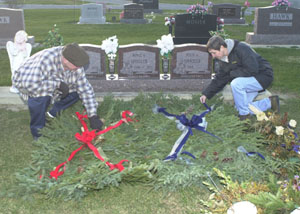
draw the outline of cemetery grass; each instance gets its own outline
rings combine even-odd
[[[164,24],[164,17],[173,14],[179,13],[179,11],[167,11],[163,14],[157,14],[152,24],[137,25],[119,24],[119,10],[114,10],[106,15],[108,21],[112,19],[112,16],[116,16],[117,20],[116,24],[98,25],[80,25],[76,24],[80,15],[80,10],[25,10],[25,20],[26,30],[29,35],[34,35],[36,43],[42,43],[55,23],[59,29],[59,33],[63,36],[65,44],[73,42],[100,45],[104,39],[113,35],[117,35],[120,45],[135,43],[156,44],[156,40],[160,38],[164,34],[168,34],[168,29]],[[261,48],[255,50],[259,53],[271,63],[274,69],[275,75],[275,79],[271,88],[278,91],[287,91],[296,93],[299,88],[299,75],[297,75],[297,69],[300,63],[298,59],[299,49],[295,48],[290,49],[284,48]],[[9,86],[11,83],[11,78],[9,62],[7,53],[5,49],[0,49],[0,86]],[[246,32],[252,32],[254,27],[250,25],[238,26],[225,26],[226,32],[234,39],[244,41]],[[253,19],[253,15],[245,17],[249,24]],[[32,54],[42,49],[40,48],[34,48]],[[41,19],[41,17],[47,17],[47,19]]]
[[[84,198],[79,201],[72,200],[66,201],[57,198],[51,199],[47,199],[42,195],[36,194],[26,199],[18,198],[1,197],[4,190],[12,188],[16,185],[15,174],[16,172],[29,165],[31,158],[31,154],[36,148],[30,134],[29,123],[29,114],[27,110],[15,111],[9,110],[0,105],[0,122],[1,126],[0,133],[2,137],[0,140],[0,167],[0,200],[0,213],[35,213],[99,213],[116,214],[123,213],[138,214],[143,213],[147,214],[158,213],[198,213],[201,207],[200,200],[207,200],[209,195],[206,188],[187,188],[171,192],[160,190],[152,190],[150,187],[138,185],[122,185],[117,188],[107,188],[103,190],[91,192]],[[284,100],[284,104],[281,108],[282,112],[290,112],[290,118],[300,121],[300,114],[299,109],[300,101],[299,96],[294,95]]]
[[[93,192],[86,197],[79,201],[64,201],[57,199],[45,200],[44,196],[36,194],[32,200],[24,200],[20,198],[16,198],[0,197],[0,213],[110,213],[147,213],[199,213],[200,206],[199,199],[207,199],[208,195],[206,190],[198,188],[189,188],[175,192],[153,191],[148,187],[136,185],[132,186],[128,185],[122,185],[118,188],[111,188],[105,189],[99,192]],[[120,40],[120,44],[140,43],[155,44],[157,39],[162,35],[167,33],[167,29],[163,24],[163,19],[164,15],[158,17],[154,20],[154,24],[149,25],[139,26],[140,33],[136,33],[136,27],[118,24],[101,26],[99,29],[93,25],[74,25],[74,14],[70,11],[45,11],[50,13],[49,18],[45,22],[40,17],[49,15],[43,11],[25,10],[26,28],[30,35],[36,35],[36,42],[41,42],[45,38],[48,31],[54,24],[58,24],[61,33],[64,37],[66,43],[70,42],[87,43],[101,45],[101,41],[109,36],[117,35]],[[31,138],[29,126],[29,114],[27,110],[15,112],[2,107],[0,110],[1,137],[0,142],[1,147],[0,166],[0,189],[2,190],[15,186],[15,172],[25,167],[30,163],[31,157],[31,153],[35,148],[34,143]],[[300,67],[299,56],[299,49],[295,48],[288,49],[286,48],[259,48],[255,50],[269,61],[273,66],[275,74],[275,78],[271,88],[272,92],[278,93],[286,97],[282,102],[281,113],[289,112],[289,118],[300,121],[299,76],[296,70]],[[10,85],[10,78],[9,65],[6,51],[1,49],[0,60],[0,85],[5,86]],[[235,39],[244,40],[245,32],[254,30],[248,26],[226,26],[227,32]],[[119,13],[110,13],[109,17]],[[39,51],[38,47],[34,52]]]
[[[13,111],[0,106],[0,122],[1,126],[0,133],[2,137],[0,140],[0,167],[0,201],[0,213],[35,213],[99,213],[116,214],[123,213],[138,214],[143,213],[147,214],[158,213],[198,213],[201,207],[200,200],[207,200],[209,195],[207,189],[198,187],[181,189],[174,192],[170,192],[162,190],[153,190],[149,187],[136,184],[132,185],[122,185],[117,188],[107,188],[103,190],[90,192],[87,196],[78,201],[73,200],[65,201],[57,198],[47,199],[44,195],[34,194],[33,197],[27,197],[26,200],[19,198],[1,197],[2,191],[12,188],[16,185],[15,173],[26,167],[30,164],[32,151],[37,149],[30,135],[29,122],[29,114],[27,110]],[[299,96],[294,95],[284,100],[284,104],[281,108],[282,112],[290,112],[289,117],[294,119],[300,122],[300,114],[299,109],[300,101]]]
[[[75,0],[77,1],[71,0],[26,0],[25,3],[28,4],[50,4],[69,5],[73,5],[75,1],[75,4],[78,4],[89,3],[85,1]],[[202,4],[202,1],[186,0],[160,0],[159,3],[176,4],[187,4],[192,5],[198,3]],[[252,0],[254,1],[250,1],[251,7],[259,7],[270,6],[272,2],[272,0]],[[224,0],[212,0],[213,4],[218,4],[227,3],[229,2],[233,4],[238,4],[243,6],[245,1],[243,0],[230,0],[232,1]],[[205,1],[205,6],[207,3],[207,1]]]
[[[196,213],[197,209],[199,210],[199,195],[203,195],[203,190],[197,189],[193,189],[183,190],[171,193],[167,193],[162,191],[151,191],[148,187],[136,185],[123,185],[118,188],[107,188],[100,192],[93,192],[79,201],[64,201],[60,199],[56,199],[46,200],[44,196],[39,195],[35,195],[32,200],[25,200],[21,198],[16,198],[0,197],[0,213],[6,214],[11,213],[21,213],[25,214],[32,213],[60,213],[64,214],[71,213],[83,213],[120,214],[124,213],[137,214],[143,213],[147,214],[158,213]],[[25,167],[29,164],[31,157],[31,151],[35,149],[34,142],[31,141],[30,131],[28,125],[29,115],[26,110],[15,112],[4,109],[0,109],[0,118],[1,126],[0,135],[7,136],[0,139],[1,148],[0,165],[0,188],[2,191],[13,186],[15,181],[14,173],[18,170]]]
[[[25,4],[47,4],[52,5],[50,4],[55,5],[74,5],[74,1],[76,5],[79,4],[88,3],[80,0],[74,0],[76,1],[72,0],[22,0],[24,1],[19,1],[20,3]]]
[[[162,0],[158,1],[161,3],[176,4],[188,4],[192,5],[197,3],[202,4],[202,0],[197,1],[191,0]],[[271,0],[251,0],[253,1],[249,1],[251,5],[249,6],[254,7],[259,7],[270,6],[273,1]],[[227,3],[238,4],[243,6],[245,1],[243,0],[229,0],[231,1],[225,0],[212,0],[211,2],[214,4],[220,4]],[[207,5],[207,2],[209,1],[206,0],[204,4]]]

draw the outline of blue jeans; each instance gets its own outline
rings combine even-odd
[[[269,98],[264,98],[264,99],[253,102],[254,98],[257,96],[259,91],[263,90],[262,86],[260,84],[256,79],[255,77],[238,77],[233,80],[230,85],[231,85],[235,106],[239,113],[239,115],[244,115],[253,114],[253,113],[248,107],[249,103],[262,111],[265,111],[271,108],[271,102]]]
[[[51,98],[50,96],[45,96],[41,97],[35,97],[37,98],[29,97],[28,100],[28,106],[30,113],[31,118],[30,125],[31,132],[33,136],[33,137],[37,138],[41,136],[39,132],[40,128],[41,129],[45,126],[46,120],[46,116],[45,114],[50,104]],[[66,97],[57,102],[55,102],[51,110],[49,111],[51,115],[56,116],[60,111],[65,109],[75,103],[79,100],[79,96],[76,92],[72,92]]]

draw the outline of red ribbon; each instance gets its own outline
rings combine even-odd
[[[54,178],[57,180],[58,177],[64,174],[65,170],[65,165],[68,162],[72,160],[76,153],[82,149],[83,147],[87,145],[93,152],[95,156],[99,159],[104,162],[104,158],[100,155],[98,149],[91,143],[93,139],[97,136],[105,133],[113,129],[118,127],[125,122],[126,123],[133,121],[130,117],[126,117],[131,115],[132,117],[133,113],[127,110],[122,112],[122,119],[115,124],[115,125],[107,127],[107,128],[96,133],[96,130],[89,131],[86,122],[83,120],[88,118],[87,115],[80,114],[79,112],[75,112],[82,125],[84,129],[85,130],[81,133],[83,134],[77,133],[75,135],[76,139],[84,143],[84,144],[77,149],[72,152],[67,161],[64,162],[58,165],[55,170],[50,172],[50,178]],[[106,165],[109,166],[110,170],[118,169],[120,171],[124,170],[124,166],[122,165],[124,162],[128,162],[128,160],[122,160],[117,164],[113,164],[109,162],[105,162]],[[64,167],[62,170],[60,170],[63,165]]]

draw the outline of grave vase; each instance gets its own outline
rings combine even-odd
[[[170,24],[168,25],[169,33],[169,34],[173,35],[172,32],[172,24]]]
[[[114,72],[115,74],[115,59],[109,59],[108,62],[109,68],[109,72],[110,74],[109,79],[113,80],[114,78],[115,80]]]
[[[163,58],[162,61],[162,70],[164,74],[168,74],[169,72],[169,59],[167,58]]]
[[[165,80],[170,78],[169,73],[169,59],[167,58],[163,58],[162,61],[162,67],[163,75],[163,79],[165,79]]]

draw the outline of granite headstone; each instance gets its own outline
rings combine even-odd
[[[130,4],[125,4],[124,7],[124,16],[120,21],[121,23],[138,24],[144,24],[148,22],[146,21],[148,20],[144,19],[144,9],[142,4],[138,4],[132,3]]]
[[[205,45],[193,44],[183,44],[181,45],[176,45],[172,52],[171,71],[171,79],[211,79],[212,69],[212,56],[208,53]]]
[[[152,78],[159,79],[159,48],[148,45],[142,44],[133,44],[129,45],[119,46],[119,56],[118,73],[119,79],[127,79],[134,78],[132,79],[145,78],[147,79]]]
[[[214,4],[212,8],[213,14],[217,15],[219,17],[224,19],[224,24],[245,24],[245,19],[241,18],[241,5],[227,3],[225,4]]]
[[[192,14],[180,14],[175,16],[175,37],[173,38],[174,42],[174,44],[195,43],[200,44],[206,44],[208,40],[211,36],[208,31],[216,31],[217,25],[217,17],[218,16],[209,14],[192,16]]]
[[[104,9],[102,4],[88,3],[90,4],[83,4],[81,7],[81,14],[79,22],[79,24],[105,24],[106,22],[106,18],[104,15]]]
[[[300,45],[300,9],[290,7],[286,8],[281,8],[272,6],[270,7],[260,8],[256,8],[255,13],[255,17],[254,32],[248,32],[246,35],[246,42],[253,44],[262,44],[285,45]]]
[[[15,34],[20,30],[25,30],[24,15],[23,10],[21,9],[16,9],[0,8],[0,44],[1,46],[5,46],[8,41],[13,41],[14,39]]]
[[[86,51],[89,56],[89,62],[90,62],[88,67],[87,70],[85,70],[86,75],[88,79],[90,78],[105,79],[107,63],[106,62],[106,56],[105,51],[101,49],[101,46],[94,45],[88,44],[81,44],[80,46]]]
[[[211,63],[206,63],[206,58],[203,47],[191,45],[175,47],[175,54],[182,63],[192,64],[192,66],[188,65],[186,70],[184,69],[179,71],[179,77],[165,81],[160,81],[160,71],[159,66],[161,59],[159,52],[159,48],[153,45],[139,44],[131,44],[129,45],[122,45],[119,47],[117,59],[117,72],[118,78],[113,81],[95,75],[92,73],[99,73],[99,69],[105,69],[107,65],[103,65],[105,59],[101,58],[105,55],[101,51],[99,46],[87,45],[83,45],[88,52],[91,58],[91,68],[93,68],[94,61],[96,61],[96,69],[92,69],[92,71],[87,70],[87,76],[89,81],[93,87],[95,93],[104,92],[168,92],[198,92],[205,88],[211,81],[209,74],[211,72],[206,70],[206,66],[210,69]],[[178,71],[179,66],[175,64],[175,67]],[[196,66],[200,66],[200,70],[197,70]],[[94,53],[97,57],[91,57]],[[99,57],[98,51],[102,53]],[[191,60],[188,60],[188,56]],[[99,60],[103,60],[100,63]]]
[[[144,9],[144,12],[159,12],[159,1],[157,0],[133,0],[133,3],[140,4],[142,4]]]

